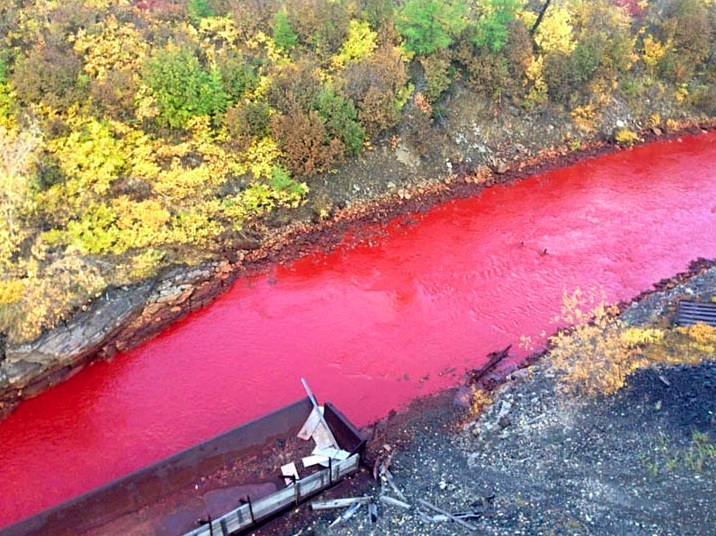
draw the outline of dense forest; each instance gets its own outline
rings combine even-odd
[[[0,10],[0,329],[16,342],[31,339],[60,322],[110,287],[126,285],[151,277],[165,266],[198,263],[233,245],[245,227],[278,207],[297,207],[304,201],[315,174],[335,171],[344,159],[358,156],[406,120],[422,125],[421,135],[429,136],[432,121],[447,112],[440,102],[458,85],[486,96],[498,111],[503,102],[530,112],[549,105],[560,105],[584,129],[615,94],[636,101],[655,89],[698,111],[716,112],[716,1],[704,0],[3,0]],[[636,134],[628,130],[618,133],[624,143],[634,141]],[[662,120],[654,113],[653,126]]]

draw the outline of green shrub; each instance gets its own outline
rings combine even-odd
[[[214,15],[214,11],[211,6],[209,0],[189,0],[187,5],[187,9],[190,17],[194,22],[198,24],[202,18],[210,17]]]
[[[237,54],[231,53],[226,58],[222,58],[217,62],[222,81],[223,86],[229,101],[236,102],[243,98],[246,93],[254,91],[258,84],[259,80],[256,67]]]
[[[465,14],[466,8],[463,0],[408,0],[397,15],[395,23],[397,29],[405,39],[405,45],[406,49],[417,54],[428,55],[439,49],[448,47],[466,26]]]
[[[475,29],[474,43],[479,47],[486,48],[495,53],[500,52],[507,43],[510,35],[510,25],[515,18],[517,11],[521,6],[522,2],[519,0],[486,0],[478,4],[479,14]]]
[[[365,136],[365,130],[357,120],[357,111],[352,101],[336,94],[331,87],[327,86],[320,92],[316,101],[316,106],[318,114],[324,122],[330,136],[341,140],[349,153],[356,154],[360,152]]]
[[[420,58],[420,62],[423,68],[427,86],[425,91],[425,95],[430,102],[435,102],[445,90],[449,88],[453,81],[450,57],[447,53],[437,52],[429,56]]]
[[[675,0],[667,6],[664,17],[660,19],[656,31],[660,41],[671,44],[659,63],[659,72],[668,79],[677,82],[684,82],[691,78],[698,68],[709,56],[712,38],[714,30],[710,19],[714,18],[713,7],[709,8],[705,0]]]
[[[294,31],[289,21],[285,10],[279,10],[275,15],[273,20],[272,29],[273,42],[277,47],[285,52],[289,52],[298,44],[298,36]]]
[[[216,69],[209,72],[203,69],[195,55],[188,50],[171,45],[159,52],[149,60],[144,73],[144,80],[152,90],[159,112],[160,123],[173,128],[184,128],[192,117],[202,115],[214,116],[225,111],[228,98],[224,90],[220,73]]]

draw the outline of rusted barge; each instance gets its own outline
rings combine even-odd
[[[210,504],[205,484],[207,475],[223,473],[228,468],[273,456],[282,459],[293,454],[289,445],[313,411],[314,403],[307,397],[294,403],[100,487],[0,530],[0,536],[19,536],[38,535],[49,536],[135,534],[170,536],[188,534],[193,536],[238,534],[259,524],[303,500],[331,486],[358,469],[365,442],[358,430],[330,403],[325,404],[324,419],[340,446],[348,455],[343,460],[331,460],[327,468],[316,467],[311,474],[285,485],[279,474],[273,473],[273,480],[265,471],[244,473],[245,481],[209,493],[222,493],[222,511],[216,512],[217,503]]]

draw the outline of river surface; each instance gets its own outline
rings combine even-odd
[[[516,348],[522,334],[537,339],[542,331],[552,332],[564,291],[602,287],[609,300],[627,299],[683,269],[696,257],[716,258],[716,132],[624,151],[525,180],[513,186],[492,188],[476,198],[449,203],[424,214],[377,229],[374,239],[327,254],[306,257],[264,276],[241,280],[207,309],[194,313],[142,347],[88,367],[64,383],[23,404],[0,425],[0,527],[90,489],[304,396],[299,378],[305,376],[319,399],[332,401],[358,425],[364,425],[418,397],[458,383],[467,369],[482,365],[488,352],[513,344],[513,360],[527,353]]]

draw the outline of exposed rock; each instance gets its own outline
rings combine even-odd
[[[106,358],[137,345],[188,313],[206,305],[222,290],[233,269],[228,263],[208,264],[185,271],[178,269],[168,274],[160,281],[150,281],[140,285],[109,291],[85,310],[74,316],[70,322],[44,334],[33,342],[7,349],[5,361],[0,361],[0,414],[8,412],[22,399],[34,396],[49,387],[66,379],[96,357]]]
[[[395,156],[397,161],[409,168],[410,170],[415,171],[420,166],[421,162],[420,158],[416,155],[401,141],[397,146],[395,150]]]

